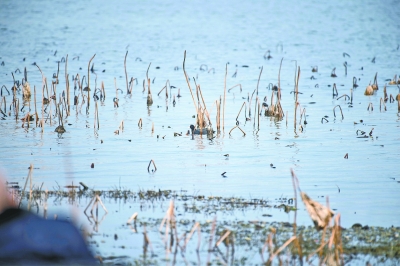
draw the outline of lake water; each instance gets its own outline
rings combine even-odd
[[[355,223],[382,226],[400,226],[400,175],[398,169],[400,154],[400,118],[396,103],[386,102],[386,111],[379,108],[384,86],[395,74],[400,75],[400,3],[396,1],[333,1],[325,3],[318,1],[254,1],[250,4],[242,1],[156,1],[152,2],[138,1],[99,2],[95,1],[2,1],[0,21],[0,70],[1,84],[10,90],[13,84],[12,72],[20,82],[26,66],[31,87],[36,86],[38,109],[41,105],[42,77],[34,62],[41,68],[50,86],[53,74],[57,72],[57,62],[67,55],[72,98],[80,92],[73,90],[72,75],[87,75],[88,63],[93,54],[94,72],[90,76],[90,87],[105,85],[106,97],[104,104],[99,104],[100,130],[93,130],[95,103],[92,98],[89,113],[72,108],[71,115],[63,121],[67,132],[61,135],[53,131],[59,125],[53,117],[52,125],[47,121],[43,133],[31,123],[30,128],[22,128],[22,121],[16,122],[13,114],[0,121],[0,165],[6,170],[9,181],[24,183],[30,163],[34,164],[34,185],[51,190],[55,186],[83,182],[91,188],[106,190],[118,187],[134,190],[143,189],[169,189],[197,195],[254,198],[272,200],[282,197],[294,197],[290,169],[294,169],[299,179],[301,189],[320,202],[325,203],[325,197],[329,195],[330,207],[341,214],[343,226],[348,227]],[[235,88],[226,94],[225,130],[213,140],[185,135],[196,114],[182,68],[184,50],[186,50],[186,69],[194,89],[193,76],[200,85],[215,130],[216,101],[223,97],[225,70],[227,65],[227,89],[240,83],[243,89]],[[261,66],[263,70],[259,86],[259,98],[271,100],[270,83],[277,84],[280,62],[283,57],[281,73],[282,106],[285,116],[281,122],[260,115],[260,128],[254,127],[254,98],[251,121],[246,121],[243,111],[238,120],[246,136],[237,129],[228,134],[236,124],[236,117],[242,105],[256,88]],[[307,122],[302,133],[294,130],[294,79],[296,63],[301,69],[298,100],[302,108],[306,108]],[[131,97],[126,97],[124,58],[127,50],[127,76],[139,79]],[[142,85],[150,62],[149,74],[154,103],[148,108]],[[179,88],[182,97],[176,99],[176,106],[162,94],[156,96],[168,80],[175,87],[170,92],[176,96]],[[353,105],[343,98],[332,97],[332,85],[336,82],[339,95],[349,94],[353,84],[353,77],[357,78],[358,87],[353,91]],[[363,96],[366,86],[373,82],[376,72],[379,89],[373,96]],[[57,86],[57,95],[65,89],[65,63],[60,63],[60,82]],[[114,108],[113,100],[115,96],[114,77],[123,94],[119,93],[119,108]],[[302,215],[298,215],[298,224],[310,225],[311,221],[302,207]],[[387,93],[396,97],[400,90],[395,86],[387,86]],[[341,105],[344,117],[334,116],[333,107]],[[147,168],[151,159],[155,161],[157,171],[148,173]],[[373,127],[372,137],[358,138],[357,130],[363,130],[367,136]],[[7,116],[12,97],[3,90],[7,104]],[[263,219],[260,213],[249,213],[249,219]],[[124,129],[118,136],[114,133],[124,121]],[[274,219],[289,220],[286,214]],[[336,68],[336,78],[331,77],[332,68]],[[25,107],[20,116],[26,115],[29,108]],[[311,72],[313,66],[318,66],[318,72]],[[142,128],[137,127],[140,118],[143,122]],[[366,110],[371,102],[374,110]],[[343,63],[348,62],[346,75]],[[266,59],[268,49],[272,58]],[[329,122],[321,122],[324,115]],[[175,132],[184,134],[174,137]],[[31,109],[34,113],[32,96]]]

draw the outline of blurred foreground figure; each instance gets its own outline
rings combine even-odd
[[[69,265],[95,265],[96,261],[90,252],[77,228],[67,221],[47,220],[27,211],[17,208],[16,204],[12,199],[11,195],[7,190],[4,179],[0,172],[0,265],[52,265],[56,264]]]

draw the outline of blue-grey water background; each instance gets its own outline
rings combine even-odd
[[[104,190],[119,187],[133,190],[144,189],[169,189],[197,195],[273,199],[293,196],[290,168],[294,169],[299,179],[301,189],[323,204],[327,195],[331,207],[341,214],[343,227],[357,223],[381,226],[400,225],[399,191],[400,123],[396,102],[386,104],[387,110],[380,111],[379,106],[385,83],[400,71],[400,3],[396,1],[155,1],[13,1],[3,0],[0,9],[0,62],[0,84],[10,89],[13,83],[12,74],[18,67],[22,73],[13,73],[18,80],[23,79],[23,68],[27,67],[29,83],[37,89],[37,103],[40,107],[42,78],[34,62],[39,65],[50,84],[58,62],[68,54],[68,75],[87,75],[88,60],[95,54],[94,63],[98,89],[104,81],[107,97],[104,105],[99,105],[100,130],[94,132],[94,104],[92,99],[89,114],[72,109],[72,115],[65,120],[66,132],[60,136],[53,131],[58,124],[46,125],[42,134],[40,128],[24,128],[12,116],[0,121],[0,165],[6,170],[9,181],[25,182],[29,164],[34,163],[34,184],[49,189],[61,185],[83,182],[92,188]],[[186,69],[194,89],[193,76],[200,85],[215,129],[215,101],[223,97],[225,69],[227,63],[227,89],[240,82],[243,92],[237,87],[226,95],[225,132],[212,141],[197,137],[193,140],[184,134],[194,122],[195,110],[182,68],[183,56],[187,50]],[[261,115],[259,131],[254,129],[254,110],[251,121],[246,123],[243,112],[239,118],[241,128],[247,133],[245,137],[236,129],[229,135],[241,106],[256,87],[261,66],[263,70],[259,86],[259,98],[271,100],[271,90],[266,89],[270,83],[277,84],[279,67],[282,58],[281,81],[283,110],[288,117],[279,122]],[[299,103],[306,111],[308,124],[295,134],[293,126],[294,108],[294,77],[296,64],[301,67]],[[340,95],[350,93],[355,76],[360,86],[354,90],[353,106],[349,107],[348,100],[332,98],[332,84],[336,83]],[[154,104],[148,108],[141,86],[150,62],[149,74]],[[179,88],[182,96],[173,107],[172,97],[166,102],[164,94],[156,96],[168,80],[175,88],[170,91],[176,96]],[[131,97],[126,97],[124,57],[127,50],[127,76],[139,79]],[[372,81],[377,71],[379,89],[374,96],[364,96],[365,87]],[[57,94],[65,90],[65,64],[61,63]],[[114,78],[121,91],[119,108],[114,108],[112,99],[115,95]],[[310,225],[311,221],[302,207],[302,215],[298,215],[298,224]],[[333,108],[337,105],[342,106],[344,118],[334,117]],[[357,138],[356,130],[363,130],[367,134],[374,128],[371,138]],[[267,219],[256,212],[243,215],[247,219]],[[156,163],[157,171],[149,174],[147,169],[150,159]],[[268,220],[292,220],[283,212]],[[396,86],[387,86],[387,92],[395,97],[399,91]],[[114,135],[122,120],[125,130]],[[216,71],[201,71],[202,63]],[[332,68],[336,68],[337,78],[331,78]],[[71,82],[71,96],[78,93]],[[320,123],[323,116],[328,116],[329,123]],[[91,73],[90,82],[94,88],[95,75]],[[182,132],[183,136],[174,138],[174,132]],[[318,66],[318,73],[311,72],[312,66]],[[6,96],[8,108],[13,96]],[[137,127],[140,117],[143,121],[143,128]],[[373,111],[367,109],[369,102],[374,105]],[[106,221],[112,225],[113,218],[107,217]],[[347,61],[347,77],[343,64]],[[268,49],[272,58],[266,59]]]

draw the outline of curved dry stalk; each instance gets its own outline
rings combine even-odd
[[[142,118],[140,118],[138,122],[138,127],[141,128],[142,128]]]
[[[3,86],[8,93],[9,96],[10,94],[10,93],[6,86],[4,84],[1,88],[1,90],[0,95],[3,96]]]
[[[236,128],[238,128],[240,131],[241,129],[241,131],[245,137],[246,133],[237,125],[236,126],[232,128],[229,132],[229,135],[231,135],[231,132]]]
[[[154,172],[158,169],[157,168],[155,164],[154,160],[152,160],[149,162],[148,169],[149,174],[150,172],[150,167],[152,163],[154,167],[155,168],[153,172]]]
[[[185,65],[186,53],[186,49],[184,52],[183,69],[186,80],[192,97],[196,112],[197,114],[198,112],[198,108],[196,104],[192,90],[190,84],[188,76],[185,69]]]
[[[335,111],[336,107],[339,107],[342,117],[343,120],[344,118],[344,117],[341,106],[340,105],[336,105],[333,109],[334,115],[335,118],[336,116]]]
[[[344,97],[345,97],[345,101],[347,99],[351,99],[347,94],[343,94],[343,95],[337,98],[336,100],[338,100]]]
[[[235,126],[229,131],[229,135],[231,135],[231,133],[234,129],[238,127],[237,125]]]
[[[170,83],[169,80],[167,80],[165,85],[160,91],[158,94],[158,96],[159,96],[161,92],[165,89],[166,91],[166,97],[168,100],[168,90],[167,83],[170,87]]]
[[[229,89],[228,90],[229,93],[231,89],[232,90],[234,88],[239,86],[240,88],[240,93],[242,90],[242,85],[241,84],[237,84],[235,85]]]
[[[371,108],[371,111],[373,111],[373,106],[372,102],[370,102],[367,108],[368,112]]]
[[[128,77],[126,67],[126,61],[128,53],[128,52],[127,50],[124,61],[124,66],[125,74],[126,82],[127,94],[130,94],[128,83]]]

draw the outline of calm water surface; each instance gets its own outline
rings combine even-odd
[[[129,189],[162,189],[183,190],[190,194],[230,196],[271,199],[293,196],[290,167],[297,173],[302,190],[323,203],[328,195],[332,208],[341,213],[344,227],[357,223],[383,226],[400,225],[400,177],[398,166],[400,155],[400,121],[396,103],[386,103],[387,111],[379,110],[384,84],[396,74],[400,74],[400,4],[396,1],[332,1],[324,4],[319,1],[284,1],[254,1],[250,4],[239,1],[188,1],[181,3],[174,1],[121,1],[115,2],[79,1],[68,3],[61,1],[5,1],[0,9],[0,62],[0,83],[10,89],[13,83],[11,72],[21,81],[26,66],[30,84],[37,89],[37,105],[41,106],[41,75],[34,63],[38,64],[50,83],[60,60],[68,54],[68,75],[87,75],[88,60],[96,53],[93,61],[96,75],[90,74],[91,88],[104,82],[107,95],[105,103],[99,106],[100,129],[94,133],[94,104],[92,98],[89,113],[72,111],[72,115],[65,119],[66,133],[59,135],[53,131],[58,124],[45,124],[44,133],[32,123],[29,129],[20,127],[22,123],[9,116],[0,121],[0,164],[7,172],[10,181],[24,182],[29,164],[34,163],[34,185],[50,189],[57,185],[83,182],[92,188],[107,190],[118,186]],[[239,83],[244,90],[236,88],[226,95],[225,131],[211,141],[206,138],[174,137],[174,132],[186,132],[195,121],[193,102],[182,70],[183,54],[187,50],[186,67],[188,75],[200,85],[215,128],[215,101],[223,97],[225,68],[227,63],[227,89]],[[236,129],[229,135],[241,106],[256,87],[261,66],[263,68],[259,88],[259,97],[271,99],[271,91],[267,88],[269,83],[278,84],[279,63],[283,57],[281,80],[283,110],[287,116],[281,122],[261,115],[259,131],[254,126],[254,98],[252,104],[252,120],[246,122],[243,112],[239,118],[240,126],[246,133],[245,137]],[[301,67],[299,103],[306,111],[308,123],[302,132],[294,132],[294,76],[296,64]],[[336,83],[340,95],[350,93],[353,77],[357,78],[359,86],[354,92],[353,106],[343,99],[332,98],[332,84]],[[142,83],[150,63],[149,76],[152,80],[153,106],[146,107],[146,93],[142,93]],[[156,96],[168,79],[175,88],[170,92],[176,96],[180,87],[181,96],[173,107],[171,98],[166,100],[164,94]],[[140,81],[134,87],[132,97],[126,97],[124,57],[127,50],[127,75]],[[365,87],[372,81],[377,71],[379,88],[374,96],[364,96]],[[65,90],[65,64],[61,63],[57,94]],[[114,108],[112,100],[115,95],[114,78],[121,91],[119,108]],[[309,225],[311,221],[304,211],[298,217],[300,224]],[[343,108],[344,120],[340,115],[335,118],[332,110],[337,104]],[[374,128],[371,138],[357,138],[357,129],[369,133]],[[149,174],[146,169],[152,158],[156,163],[157,171]],[[387,86],[387,92],[395,97],[400,90],[395,86]],[[13,98],[2,91],[7,103],[7,112]],[[118,135],[113,134],[124,120],[124,130]],[[216,71],[200,71],[202,63]],[[247,217],[262,219],[261,214],[256,212]],[[263,57],[268,49],[272,57],[269,61]],[[336,68],[337,78],[331,78],[332,68]],[[312,66],[318,66],[318,73],[311,72]],[[144,123],[141,129],[137,124],[141,117]],[[287,220],[287,214],[273,218]],[[325,115],[330,122],[320,123]],[[373,111],[367,109],[369,103],[373,104]],[[343,64],[347,61],[347,77]],[[79,92],[71,90],[71,98]],[[27,106],[20,116],[28,112]],[[30,104],[33,111],[33,96]],[[225,171],[227,178],[220,176]]]

